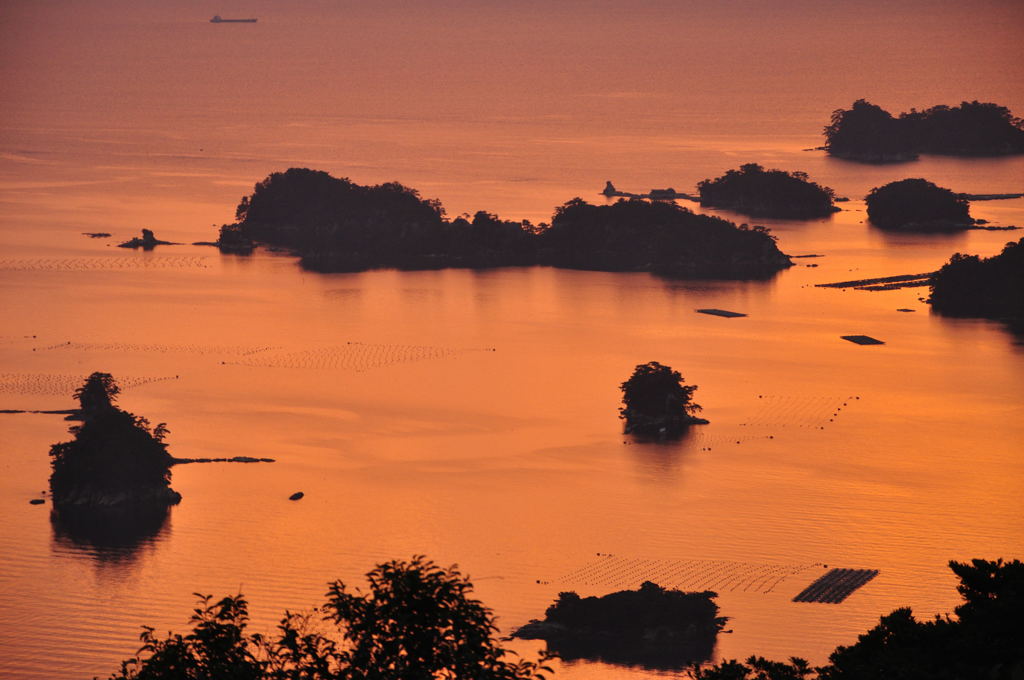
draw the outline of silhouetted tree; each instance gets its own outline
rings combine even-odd
[[[975,559],[968,563],[949,562],[949,566],[960,579],[959,592],[965,601],[955,609],[956,618],[938,615],[931,621],[916,621],[910,609],[898,609],[880,619],[879,624],[863,635],[853,645],[836,647],[825,666],[809,669],[805,660],[794,658],[788,663],[771,662],[759,657],[751,657],[743,664],[733,661],[725,661],[708,668],[694,668],[691,672],[695,680],[795,680],[812,677],[828,680],[962,680],[968,679],[1015,680],[1024,674],[1024,626],[1020,614],[1024,606],[1024,563],[1016,560],[1010,562]]]
[[[657,362],[637,365],[630,379],[621,384],[624,405],[620,410],[620,417],[626,420],[626,431],[642,434],[677,434],[685,427],[691,424],[708,422],[695,416],[703,408],[691,400],[697,385],[685,385],[679,372]]]
[[[839,209],[833,205],[834,193],[831,189],[811,182],[806,173],[777,170],[766,170],[757,163],[748,163],[715,179],[705,179],[698,184],[701,205],[729,208],[739,212],[755,216],[767,216],[783,218],[808,218],[826,216]]]
[[[286,612],[274,637],[248,633],[248,604],[242,594],[213,603],[210,596],[200,596],[200,604],[191,619],[193,633],[158,638],[152,628],[144,627],[142,648],[135,658],[125,661],[111,680],[432,680],[442,678],[484,680],[540,680],[549,669],[536,662],[515,659],[495,641],[497,629],[492,612],[470,596],[473,585],[454,567],[444,569],[419,555],[410,561],[394,561],[379,565],[367,575],[370,592],[353,591],[340,581],[332,583],[322,610],[324,619],[338,625],[340,641],[316,631],[313,618]]]
[[[110,373],[94,372],[89,376],[81,387],[77,388],[73,394],[74,398],[79,401],[81,414],[86,419],[98,413],[112,409],[120,392],[120,388]]]
[[[946,188],[940,187],[924,179],[914,178],[892,182],[883,186],[873,188],[866,197],[867,217],[876,226],[887,229],[922,230],[940,230],[963,229],[972,225],[974,220],[970,217],[968,201]]]

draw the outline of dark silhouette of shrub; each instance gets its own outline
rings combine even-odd
[[[812,669],[804,659],[791,658],[789,662],[776,662],[753,656],[744,663],[727,661],[708,667],[690,669],[695,680],[798,680],[802,678],[818,678],[822,680],[864,680],[894,678],[905,680],[959,680],[969,678],[993,680],[1012,680],[1024,675],[1024,626],[1019,615],[1024,605],[1024,563],[1017,560],[1009,562],[975,559],[968,563],[949,562],[949,566],[961,581],[958,590],[965,601],[954,610],[957,618],[936,616],[932,621],[917,621],[909,608],[898,609],[880,619],[879,624],[859,638],[854,645],[837,647],[824,666]]]
[[[698,386],[685,384],[679,372],[657,362],[650,362],[646,364],[637,365],[631,377],[620,386],[623,393],[623,406],[620,410],[620,417],[626,421],[626,433],[678,435],[688,425],[708,422],[696,416],[703,408],[691,400]]]
[[[931,279],[931,294],[929,300],[934,310],[942,314],[951,316],[992,318],[1006,321],[1016,330],[1024,330],[1024,237],[1016,242],[1007,243],[1001,253],[992,257],[983,259],[975,255],[954,254],[948,263],[944,264]]]
[[[766,170],[757,163],[743,164],[738,170],[730,170],[720,177],[701,181],[698,185],[701,205],[728,208],[748,215],[800,219],[826,216],[838,210],[833,203],[834,193],[830,188],[824,187],[810,181],[806,173],[777,170]]]
[[[825,128],[826,148],[831,155],[848,159],[875,162],[912,160],[920,153],[972,156],[993,156],[1024,153],[1024,121],[1016,117],[1005,107],[993,103],[963,102],[957,107],[940,105],[921,111],[912,110],[895,118],[882,108],[860,99],[847,110],[839,109],[833,112],[831,123]]]
[[[274,637],[248,633],[248,603],[242,594],[213,602],[211,596],[200,596],[200,603],[191,619],[192,633],[158,638],[151,627],[145,627],[141,636],[143,647],[135,658],[124,661],[112,680],[389,680],[434,680],[438,678],[471,678],[475,680],[540,680],[549,669],[536,662],[513,660],[494,638],[497,630],[492,612],[470,596],[473,585],[454,567],[443,569],[421,556],[408,561],[394,561],[379,565],[367,575],[370,592],[353,591],[340,581],[332,583],[321,611],[324,619],[339,626],[339,641],[318,632],[313,617],[286,612]]]
[[[599,659],[615,663],[639,664],[661,669],[680,668],[710,658],[718,632],[722,629],[728,618],[720,617],[714,591],[686,592],[665,589],[652,582],[644,582],[638,590],[624,590],[598,597],[581,598],[576,592],[561,592],[554,604],[548,607],[543,621],[533,621],[514,632],[515,638],[547,640],[549,651],[563,658]]]
[[[75,436],[72,441],[54,444],[50,451],[52,471],[50,484],[54,505],[59,508],[69,506],[104,507],[141,503],[173,504],[180,500],[180,496],[169,487],[173,460],[163,440],[168,432],[164,422],[151,428],[148,420],[119,409],[115,404],[119,388],[110,374],[97,372],[90,375],[75,395],[81,406],[82,424],[68,429]]]
[[[968,201],[948,189],[940,187],[924,179],[914,178],[892,182],[881,187],[874,187],[866,197],[867,215],[872,224],[884,229],[939,231],[964,229],[972,225],[974,220],[970,217]]]
[[[422,200],[415,191],[394,183],[367,187],[314,170],[293,168],[283,173],[275,173],[256,185],[253,195],[243,198],[237,209],[238,224],[222,226],[218,246],[257,241],[290,249],[300,256],[303,268],[319,271],[357,271],[377,267],[424,269],[448,267],[486,267],[540,264],[596,270],[650,271],[670,276],[716,278],[763,278],[793,264],[763,227],[747,228],[716,218],[698,215],[672,204],[632,200],[597,208],[577,198],[558,208],[550,226],[503,220],[485,211],[448,221],[439,202]]]

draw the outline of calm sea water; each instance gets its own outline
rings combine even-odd
[[[926,617],[958,604],[948,559],[1019,557],[1023,550],[1024,348],[996,323],[930,316],[922,287],[876,293],[815,288],[815,283],[931,271],[958,251],[992,255],[1019,232],[974,231],[950,236],[886,235],[865,224],[862,197],[872,186],[914,175],[966,192],[1020,192],[1024,159],[926,159],[881,168],[834,161],[812,150],[831,111],[863,96],[894,111],[977,98],[1024,110],[1019,4],[906,3],[894,9],[738,2],[690,3],[524,5],[519,9],[452,2],[396,11],[310,2],[286,9],[277,3],[5,3],[0,13],[0,268],[4,324],[0,339],[0,409],[67,409],[72,389],[93,370],[110,371],[124,383],[123,407],[169,425],[171,451],[181,457],[266,456],[275,464],[176,467],[172,485],[185,496],[166,521],[127,546],[99,546],[51,525],[48,507],[27,504],[47,486],[49,445],[68,436],[59,415],[0,415],[0,676],[16,678],[79,678],[106,674],[136,649],[139,626],[183,630],[195,592],[246,592],[259,630],[270,630],[281,611],[318,605],[331,578],[356,582],[377,562],[419,553],[463,567],[506,631],[540,615],[560,590],[602,594],[649,578],[688,588],[713,587],[734,632],[720,636],[717,658],[802,655],[818,662],[899,605]],[[167,246],[145,254],[113,248],[145,226],[173,242],[209,239],[256,180],[292,165],[315,167],[364,183],[398,180],[442,200],[452,215],[483,208],[514,219],[548,220],[554,206],[578,194],[592,200],[608,178],[627,191],[672,186],[680,190],[750,160],[808,174],[853,200],[829,220],[767,222],[789,254],[817,254],[768,282],[670,281],[653,276],[538,269],[306,274],[284,255],[224,256],[203,247]],[[621,435],[618,386],[638,363],[654,360],[674,366],[693,384],[710,423],[675,444],[640,444]],[[880,575],[839,606],[789,601],[827,566],[880,569]],[[654,671],[580,662],[559,665],[561,677],[651,677]],[[1024,200],[976,203],[971,213],[999,225],[1024,224]],[[257,25],[212,26],[211,12],[261,18]],[[723,319],[694,313],[705,306],[745,311],[747,318]],[[861,348],[838,337],[863,332],[887,344]],[[112,239],[87,239],[85,231],[112,232]]]

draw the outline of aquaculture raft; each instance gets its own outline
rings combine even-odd
[[[696,312],[711,315],[729,318],[744,317],[748,314],[726,310],[711,308],[706,308],[704,309],[697,309]]]
[[[884,341],[879,340],[870,336],[862,335],[844,335],[840,338],[856,344],[863,345],[880,345],[885,344]]]
[[[832,569],[819,578],[793,598],[793,602],[811,602],[839,604],[856,590],[874,578],[880,571],[869,569]]]

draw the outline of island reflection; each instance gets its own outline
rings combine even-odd
[[[50,520],[53,531],[53,552],[70,552],[86,554],[103,563],[133,563],[143,548],[153,546],[167,538],[171,534],[170,509],[167,505],[154,507],[85,509],[81,508],[55,509],[51,512]]]

